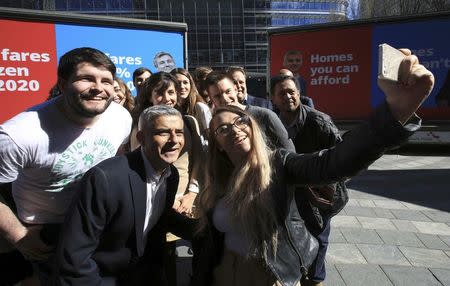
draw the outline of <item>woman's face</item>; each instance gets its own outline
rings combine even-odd
[[[230,160],[236,165],[246,158],[251,148],[251,132],[250,119],[246,116],[241,116],[232,112],[225,111],[218,114],[212,119],[213,133],[218,145],[219,150],[226,152]]]
[[[181,90],[180,91],[180,96],[182,99],[186,99],[189,95],[191,89],[191,85],[188,77],[182,74],[176,74],[177,81],[179,82]]]
[[[176,91],[174,83],[170,82],[169,87],[164,90],[163,90],[156,88],[152,90],[150,101],[151,101],[152,105],[167,105],[173,107],[177,104],[177,91]]]
[[[121,88],[118,82],[115,80],[113,84],[114,90],[114,96],[113,101],[123,106],[126,98],[125,93]]]

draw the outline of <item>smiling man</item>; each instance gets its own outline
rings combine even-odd
[[[79,199],[69,213],[63,226],[61,238],[57,252],[57,271],[58,285],[115,285],[164,285],[164,276],[163,257],[168,223],[185,218],[172,209],[179,179],[177,169],[171,165],[177,160],[184,145],[183,120],[181,114],[174,108],[164,105],[159,105],[144,109],[139,119],[139,130],[137,134],[141,147],[126,155],[108,159],[94,167],[85,175],[78,188],[81,193]]]
[[[232,105],[236,106],[248,112],[258,123],[267,139],[269,147],[273,149],[282,148],[290,150],[295,150],[293,143],[289,138],[286,130],[277,115],[272,111],[266,108],[250,105],[244,105],[239,102],[238,97],[238,90],[231,77],[227,73],[213,71],[209,74],[205,80],[205,87],[214,106],[219,107],[221,106]]]
[[[111,60],[103,52],[90,48],[78,48],[68,52],[61,57],[58,68],[58,86],[62,94],[55,98],[19,114],[0,126],[0,184],[12,182],[12,193],[17,214],[12,211],[12,206],[0,201],[0,239],[6,240],[10,247],[18,249],[30,261],[46,261],[52,254],[58,235],[58,229],[63,220],[74,193],[72,187],[88,169],[105,159],[114,156],[121,145],[127,141],[131,126],[131,118],[128,112],[118,104],[112,102],[114,94],[113,79],[116,69]],[[40,263],[42,284],[46,282],[46,263]]]

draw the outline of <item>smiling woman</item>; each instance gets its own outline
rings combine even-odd
[[[210,136],[208,158],[205,170],[207,180],[205,189],[200,193],[198,205],[199,226],[194,242],[194,264],[192,285],[262,285],[267,286],[280,285],[287,286],[302,285],[311,285],[309,269],[317,255],[318,243],[306,227],[295,202],[294,193],[302,191],[295,185],[310,186],[329,184],[352,176],[381,156],[385,151],[402,143],[420,127],[420,119],[413,114],[430,93],[434,83],[433,75],[419,64],[417,57],[406,54],[399,77],[402,84],[380,81],[379,85],[386,95],[386,103],[380,106],[367,123],[347,133],[345,139],[334,147],[310,154],[300,154],[284,149],[270,150],[264,139],[258,124],[248,113],[238,106],[228,105],[216,107],[210,126],[213,131]]]
[[[131,113],[134,108],[135,105],[133,96],[132,96],[131,92],[125,82],[121,79],[117,77],[114,80],[114,91],[115,93],[114,98],[114,102],[115,102],[121,105],[125,108]]]

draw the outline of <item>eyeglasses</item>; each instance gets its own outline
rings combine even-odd
[[[249,126],[250,124],[250,118],[246,115],[238,117],[231,123],[227,123],[221,125],[215,129],[214,133],[216,136],[219,135],[223,137],[224,137],[228,136],[231,132],[234,126],[241,130],[243,130]]]

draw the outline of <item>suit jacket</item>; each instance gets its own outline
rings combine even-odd
[[[165,285],[163,262],[166,234],[169,227],[169,221],[181,223],[182,218],[172,208],[178,184],[178,171],[171,165],[171,174],[167,179],[166,201],[163,213],[154,227],[149,232],[146,246],[144,249],[143,230],[146,208],[146,179],[144,162],[139,148],[133,152],[123,156],[114,157],[104,161],[91,169],[84,175],[79,188],[79,197],[75,200],[62,228],[61,237],[58,245],[56,257],[56,266],[57,284],[64,285],[116,285],[120,284],[133,285]],[[181,232],[171,227],[170,231],[183,236]]]
[[[272,110],[272,106],[271,101],[264,98],[258,97],[253,96],[249,94],[247,94],[247,97],[243,104],[248,105],[257,106],[265,108]]]

